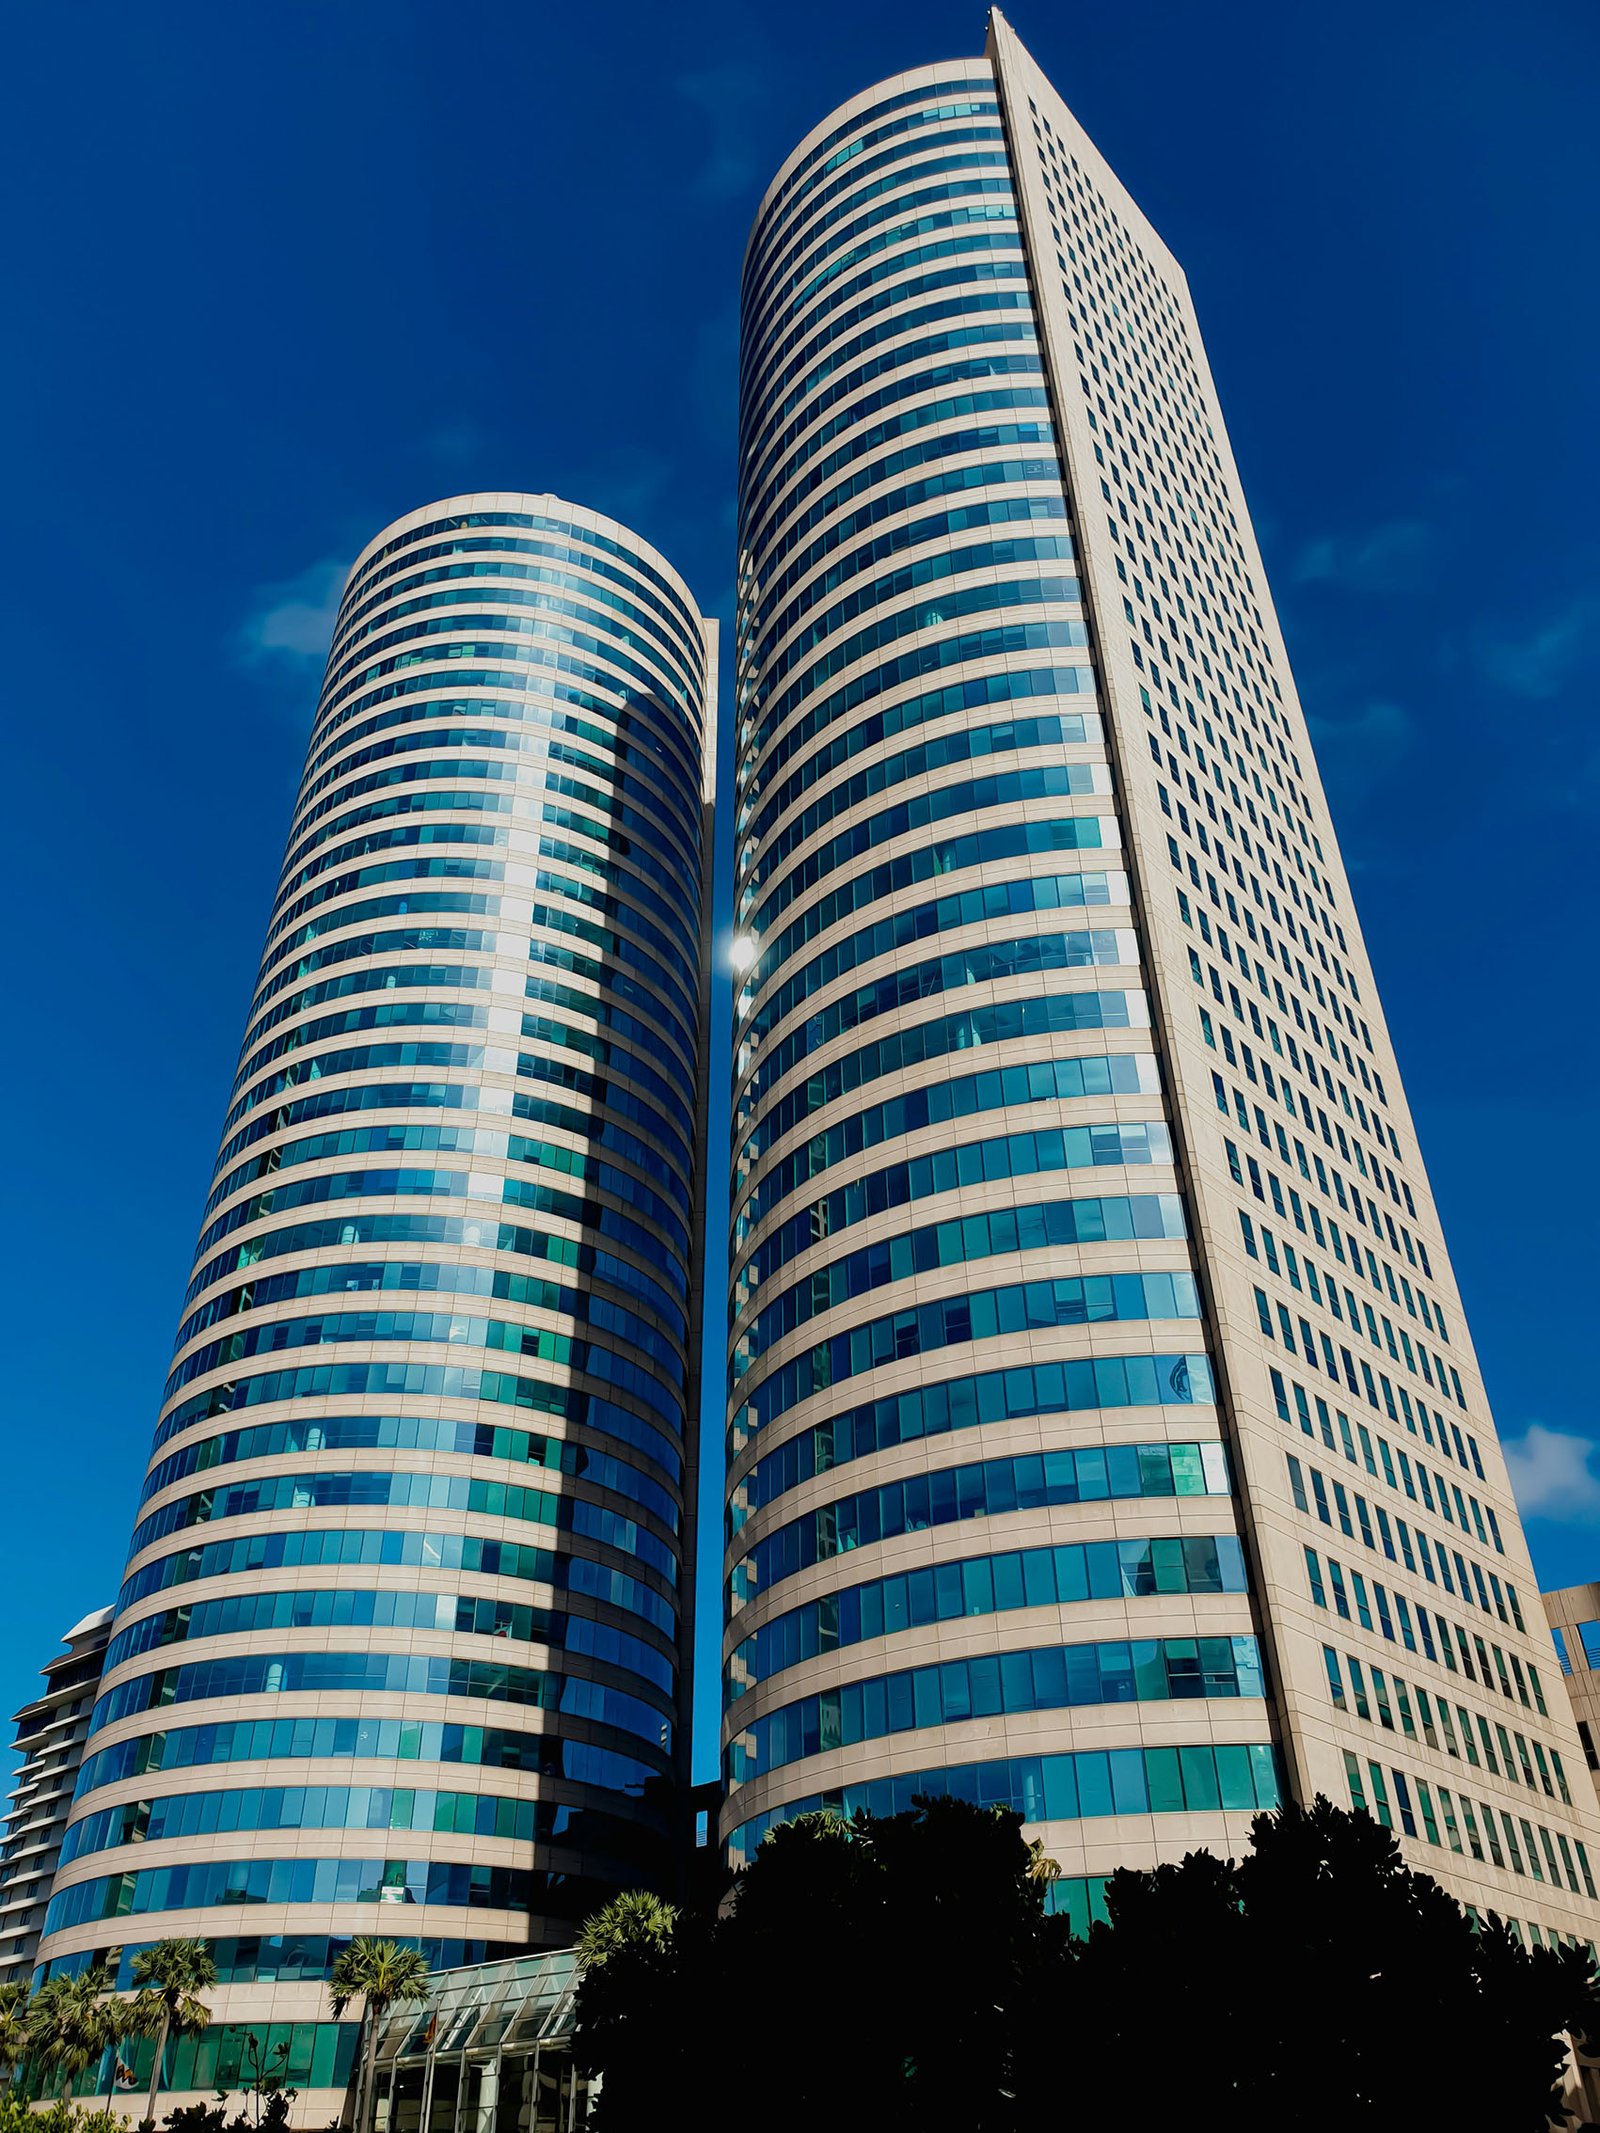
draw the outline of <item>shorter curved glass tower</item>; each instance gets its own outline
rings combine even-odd
[[[221,1977],[212,2032],[176,2053],[176,2090],[239,2085],[237,2023],[280,2043],[310,2123],[345,2078],[354,2032],[327,2022],[324,1978],[337,1949],[356,1932],[416,1940],[437,1966],[559,1945],[612,1889],[665,1878],[686,1748],[693,1511],[715,634],[666,560],[620,524],[548,496],[462,496],[407,515],[373,540],[350,573],[333,638],[41,1951],[58,1968],[189,1933],[213,1943]]]

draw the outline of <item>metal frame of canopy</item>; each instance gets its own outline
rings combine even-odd
[[[376,2133],[578,2133],[587,2122],[590,2085],[573,2068],[571,2052],[578,1974],[575,1950],[565,1949],[436,1973],[426,2004],[392,2010],[378,2040]]]

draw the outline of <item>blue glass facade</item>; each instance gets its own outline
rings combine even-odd
[[[326,2012],[315,1978],[343,1937],[376,1930],[475,1955],[559,1944],[609,1888],[664,1878],[684,1757],[694,1510],[710,777],[714,758],[715,634],[665,561],[620,525],[546,497],[459,498],[398,521],[357,560],[339,612],[165,1394],[42,1954],[56,1964],[190,1932],[228,1947],[218,2020],[260,2027]]]
[[[1114,1869],[1245,1846],[1253,1810],[1321,1794],[1371,1814],[1464,1902],[1546,1937],[1592,1939],[1594,1801],[1568,1774],[1585,1752],[1540,1639],[1532,1570],[1183,269],[996,8],[983,58],[902,73],[832,112],[787,159],[759,207],[743,264],[736,657],[734,999],[721,1836],[736,1863],[777,1823],[814,1807],[892,1812],[939,1793],[1015,1806],[1060,1868],[1059,1909],[1087,1921]]]
[[[816,1805],[894,1811],[922,1792],[1013,1803],[1064,1865],[1060,1908],[1088,1917],[1113,1866],[1241,1843],[1254,1810],[1329,1791],[1439,1852],[1464,1900],[1503,1910],[1519,1876],[1594,1902],[1576,1736],[1532,1623],[1532,1574],[1181,271],[994,10],[988,58],[906,73],[840,107],[791,155],[760,206],[744,266],[740,394],[730,1206],[720,1834],[735,1862],[774,1824]],[[397,1932],[450,1961],[561,1942],[611,1888],[661,1878],[684,1742],[692,1625],[716,638],[673,571],[626,529],[545,497],[481,496],[411,513],[362,553],[342,601],[161,1404],[43,1948],[61,1966],[194,1931],[218,1946],[224,2020],[295,2037],[295,2065],[346,2063],[316,1980],[351,1932]],[[1561,1829],[1510,1818],[1517,1787]]]
[[[758,212],[744,268],[736,701],[736,918],[744,943],[734,1026],[723,1830],[737,1859],[772,1821],[822,1800],[899,1800],[908,1788],[973,1790],[972,1771],[1070,1770],[1087,1726],[1100,1768],[1192,1767],[1193,1781],[1032,1789],[1025,1808],[1047,1822],[1220,1805],[1215,1756],[1246,1774],[1226,1788],[1229,1809],[1275,1796],[1272,1723],[1174,1138],[1080,555],[997,80],[979,61],[906,76],[843,107],[792,156]]]

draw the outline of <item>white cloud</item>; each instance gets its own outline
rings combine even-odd
[[[704,157],[690,190],[704,200],[722,202],[750,191],[761,174],[766,153],[760,122],[770,89],[770,74],[766,68],[734,57],[680,77],[671,86],[697,113],[690,126]]]
[[[1326,582],[1369,593],[1399,593],[1417,590],[1432,578],[1438,543],[1434,527],[1418,519],[1398,519],[1382,524],[1366,534],[1327,536],[1307,543],[1293,565],[1292,576],[1296,583]]]
[[[1366,790],[1392,779],[1414,746],[1416,727],[1412,714],[1403,706],[1385,699],[1370,699],[1351,716],[1334,719],[1314,715],[1308,720],[1319,751],[1331,774],[1336,774],[1347,788]]]
[[[581,488],[574,484],[574,493],[582,494],[596,508],[638,531],[645,531],[660,501],[680,479],[678,464],[662,452],[620,445],[597,454],[586,470]]]
[[[690,395],[708,437],[716,439],[719,450],[724,440],[737,431],[739,322],[737,305],[731,302],[703,319],[695,331],[689,381]]]
[[[248,665],[272,664],[297,671],[326,659],[348,563],[330,557],[313,564],[291,580],[258,588],[246,619],[240,627],[237,639],[241,656]]]
[[[1502,1447],[1522,1516],[1562,1523],[1600,1525],[1600,1480],[1590,1463],[1596,1444],[1589,1437],[1532,1423],[1520,1440],[1502,1440]]]
[[[1584,591],[1542,622],[1518,635],[1481,634],[1477,648],[1480,665],[1487,679],[1533,701],[1546,701],[1558,695],[1580,667],[1593,659],[1600,644],[1600,596]]]
[[[468,464],[486,452],[490,439],[483,426],[468,416],[452,420],[444,420],[423,434],[419,441],[423,450],[442,464],[454,467]]]

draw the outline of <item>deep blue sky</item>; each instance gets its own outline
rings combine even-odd
[[[981,51],[985,16],[977,0],[574,6],[443,0],[238,0],[127,6],[13,10],[0,108],[6,251],[0,364],[8,501],[0,536],[8,748],[9,1036],[4,1046],[7,1546],[0,1561],[0,1715],[19,1704],[62,1628],[115,1590],[314,696],[329,592],[355,549],[394,514],[479,486],[553,490],[624,518],[673,556],[712,613],[731,611],[736,271],[755,199],[789,146],[840,99],[905,66]],[[1547,1583],[1600,1574],[1600,1483],[1593,1477],[1596,1165],[1595,855],[1600,819],[1596,203],[1600,22],[1589,0],[1355,0],[1335,11],[1262,0],[1019,0],[1012,19],[1186,266],[1323,762],[1413,1104],[1504,1434],[1523,1439],[1535,1554]]]

